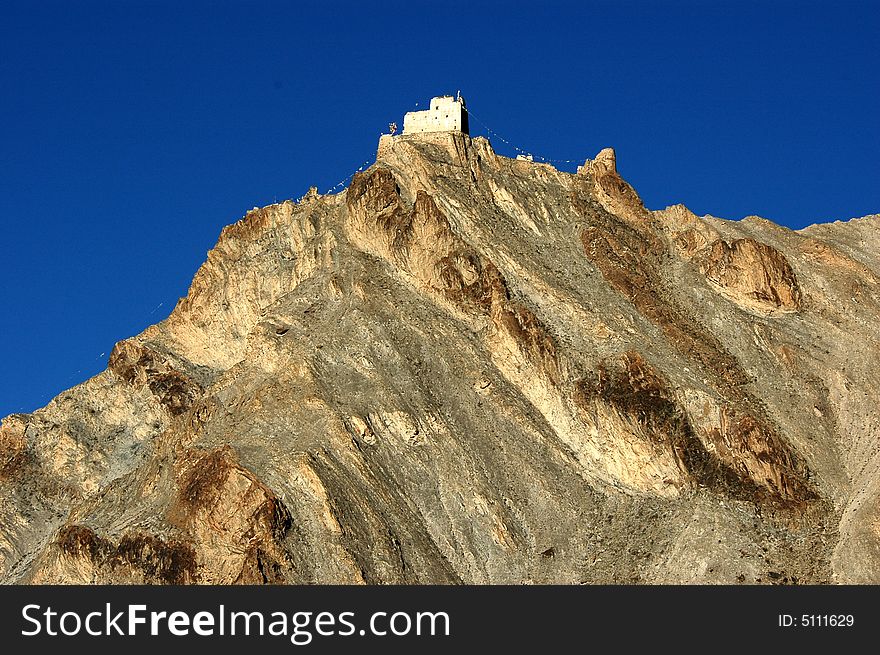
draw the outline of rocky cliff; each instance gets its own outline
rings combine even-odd
[[[105,372],[62,394],[40,411],[4,418],[0,432],[0,581],[34,583],[880,583],[880,258],[880,215],[792,231],[755,216],[735,222],[695,215],[681,205],[650,212],[618,171],[610,148],[570,175],[543,164],[497,157],[486,139],[447,134],[383,137],[376,164],[355,176],[346,191],[258,208],[225,229],[170,318],[115,346]]]

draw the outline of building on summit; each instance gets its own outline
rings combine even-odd
[[[456,97],[450,96],[442,96],[432,98],[429,109],[424,111],[409,112],[404,115],[403,135],[412,134],[453,131],[469,135],[468,116],[464,98],[459,93]]]

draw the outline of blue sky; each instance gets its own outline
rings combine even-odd
[[[113,344],[166,317],[222,229],[252,207],[302,195],[311,184],[325,191],[374,156],[379,133],[406,111],[424,107],[431,96],[461,90],[477,119],[521,148],[547,158],[583,160],[607,145],[617,149],[619,169],[653,209],[682,201],[696,212],[737,219],[755,213],[792,227],[880,212],[878,10],[873,2],[455,2],[289,2],[4,2],[0,6],[0,209],[3,272],[0,299],[0,414],[37,409],[61,391],[102,370]],[[516,153],[497,138],[492,141],[500,154]],[[472,133],[485,131],[472,119]]]

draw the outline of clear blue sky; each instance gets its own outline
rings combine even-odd
[[[166,317],[223,227],[252,207],[302,195],[311,184],[325,191],[373,156],[380,131],[433,96],[461,89],[476,117],[524,149],[554,159],[583,159],[610,145],[617,149],[619,168],[652,209],[681,201],[696,211],[734,219],[755,213],[793,227],[880,212],[879,27],[877,2],[573,2],[297,2],[4,2],[0,3],[0,220],[2,224],[2,284],[0,296],[0,415],[36,409],[62,390],[102,370],[113,344]],[[497,152],[515,154],[495,138]]]

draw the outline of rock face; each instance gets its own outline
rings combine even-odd
[[[729,243],[720,238],[713,242],[701,263],[701,270],[720,291],[742,306],[772,311],[776,309],[795,311],[800,307],[801,293],[794,274],[784,255],[772,247],[751,238],[743,238]]]
[[[497,157],[485,139],[441,133],[383,138],[378,160],[339,195],[316,194],[255,210],[225,230],[169,319],[115,346],[105,372],[64,393],[34,414],[7,416],[0,428],[0,580],[9,583],[880,583],[880,247],[880,215],[793,232],[756,217],[737,222],[696,216],[681,206],[650,212],[618,172],[613,149],[606,149],[572,176],[541,163]]]

